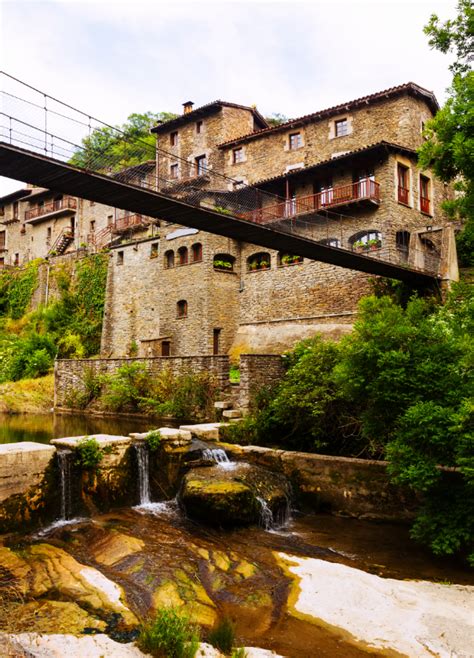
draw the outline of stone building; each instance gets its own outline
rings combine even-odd
[[[137,175],[153,178],[161,192],[186,200],[191,198],[222,213],[222,222],[230,212],[261,223],[290,225],[297,231],[333,246],[431,271],[446,280],[456,279],[457,271],[453,233],[440,205],[451,194],[451,189],[417,167],[416,148],[422,143],[424,125],[439,108],[433,94],[414,84],[409,83],[271,127],[255,109],[217,100],[194,110],[191,102],[185,103],[183,115],[152,128],[157,140],[156,160],[137,167]],[[4,217],[13,215],[12,203],[20,204],[29,218],[16,220],[20,232],[24,223],[34,241],[48,245],[48,228],[52,245],[74,227],[74,237],[67,248],[71,250],[83,243],[93,249],[107,244],[111,251],[102,345],[102,356],[145,356],[282,351],[299,339],[321,332],[336,337],[351,330],[359,298],[371,290],[370,277],[363,273],[304,259],[287,252],[276,252],[163,221],[155,222],[81,200],[59,200],[49,191],[25,190],[5,206]],[[236,194],[259,200],[250,207],[236,207]],[[8,255],[25,252],[9,248],[17,243],[10,233],[13,223],[7,225]],[[44,210],[47,204],[53,205],[48,217]],[[46,205],[36,211],[40,199]],[[54,201],[62,206],[54,211]]]

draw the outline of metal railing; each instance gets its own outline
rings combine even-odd
[[[36,206],[25,211],[25,221],[29,221],[58,211],[67,210],[77,210],[77,199],[73,197],[67,196],[60,199],[58,199],[46,204]]]
[[[238,218],[257,223],[271,223],[272,230],[287,234],[300,234],[316,241],[331,245],[334,238],[342,251],[351,251],[351,239],[344,226],[351,217],[335,208],[366,199],[377,204],[381,198],[379,184],[368,179],[306,197],[286,199],[253,186],[242,186],[241,182],[216,171],[211,161],[201,162],[189,161],[154,145],[145,139],[140,139],[124,130],[105,123],[5,73],[0,73],[0,141],[40,154],[57,161],[66,163],[82,171],[105,175],[131,186],[149,189],[196,207],[210,209],[220,214],[223,222]],[[400,256],[393,239],[393,249],[386,246],[368,255],[399,264]],[[114,227],[110,226],[95,235],[94,239],[97,250],[106,246],[113,240]],[[420,258],[410,258],[409,268],[432,272],[432,268],[415,264],[424,260]],[[399,200],[408,204],[408,190],[399,186]],[[29,219],[46,214],[44,208],[30,211]],[[171,164],[178,164],[179,178],[174,178],[170,171]],[[105,138],[101,141],[94,138],[99,133]],[[362,229],[360,217],[357,221]]]

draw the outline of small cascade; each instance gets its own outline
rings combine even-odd
[[[151,500],[149,474],[149,453],[148,446],[144,444],[135,444],[135,449],[137,457],[138,471],[139,506],[141,506],[150,504]]]
[[[266,530],[271,530],[274,526],[273,512],[263,497],[257,496],[256,499],[260,506],[260,514],[259,525]]]
[[[226,453],[223,449],[217,448],[212,449],[208,448],[202,451],[202,457],[206,460],[214,462],[218,465],[222,466],[227,468],[233,465],[234,463],[230,461]]]
[[[291,504],[289,496],[286,496],[284,505],[279,506],[275,513],[272,510],[264,498],[260,496],[255,496],[260,506],[260,512],[259,525],[266,530],[269,531],[281,530],[287,527],[291,519]]]
[[[72,507],[71,484],[71,472],[73,456],[73,451],[69,450],[61,450],[57,453],[60,476],[60,482],[61,504],[59,521],[66,521],[72,519]]]

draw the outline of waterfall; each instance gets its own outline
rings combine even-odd
[[[139,504],[140,506],[149,504],[151,502],[149,474],[149,453],[148,446],[144,444],[135,444],[135,448],[137,457],[138,471]]]
[[[260,506],[260,517],[259,522],[260,526],[267,530],[271,530],[274,524],[273,513],[271,509],[263,497],[257,496],[256,498]]]
[[[61,494],[60,521],[65,521],[71,519],[72,515],[71,477],[71,470],[73,454],[72,450],[61,450],[57,453],[60,476],[60,490]]]
[[[223,449],[217,448],[212,449],[204,449],[202,453],[203,458],[206,460],[212,461],[219,465],[230,464],[232,463],[229,459],[226,453]]]
[[[287,526],[291,517],[291,507],[290,498],[286,496],[285,501],[285,505],[278,508],[275,514],[275,516],[265,499],[258,495],[256,498],[260,506],[260,514],[259,525],[267,531],[276,530],[281,530]]]

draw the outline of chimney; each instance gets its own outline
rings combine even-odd
[[[195,102],[190,101],[186,101],[188,102],[183,103],[183,109],[184,107],[183,114],[187,114],[192,111],[192,110],[194,103]]]

